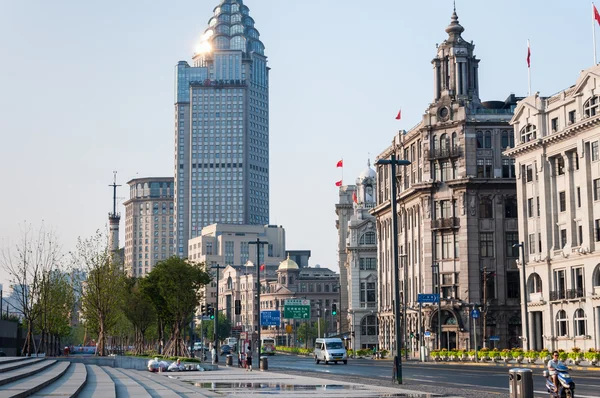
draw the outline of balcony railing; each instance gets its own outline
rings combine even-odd
[[[557,291],[551,291],[550,294],[550,301],[554,301],[567,299],[566,298],[566,290],[561,290]]]
[[[460,157],[461,153],[460,147],[456,146],[448,146],[441,148],[435,148],[431,150],[425,149],[424,156],[426,160],[430,160],[447,158]]]
[[[585,294],[583,288],[576,288],[574,289],[568,289],[566,293],[567,299],[575,299],[580,298],[585,296]]]
[[[441,218],[432,220],[431,224],[431,228],[434,229],[444,229],[459,228],[460,226],[460,219],[456,217],[451,217],[449,218]]]

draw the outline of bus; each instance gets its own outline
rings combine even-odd
[[[271,355],[275,355],[276,347],[275,339],[274,338],[266,337],[261,337],[261,354]]]

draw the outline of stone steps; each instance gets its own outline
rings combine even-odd
[[[117,397],[130,397],[151,398],[151,395],[147,392],[145,388],[132,378],[127,375],[123,373],[118,369],[106,367],[104,369],[114,382],[117,394]]]
[[[71,363],[67,370],[62,377],[55,382],[34,394],[33,397],[76,397],[86,384],[87,380],[87,371],[84,364],[76,363]]]
[[[42,370],[33,371],[31,370],[39,364],[28,366],[20,370],[22,375],[27,375],[12,382],[4,384],[0,391],[0,398],[18,398],[30,396],[50,385],[62,377],[70,366],[70,362],[58,362],[54,360],[52,361],[45,361],[39,365],[46,365],[44,362],[50,363],[50,365],[43,367]]]
[[[9,361],[0,363],[0,373],[4,373],[13,370],[29,365],[37,363],[46,360],[43,358],[23,358],[23,360],[17,361]]]
[[[0,373],[0,387],[16,381],[32,376],[49,367],[53,365],[58,361],[55,360],[43,360],[34,364],[24,363],[23,366],[13,370],[8,371],[4,373]]]
[[[109,398],[116,398],[116,389],[111,377],[106,373],[102,367],[95,365],[85,365],[88,375],[87,382],[85,386],[77,397],[90,398],[96,397]]]

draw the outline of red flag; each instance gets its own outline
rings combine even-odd
[[[401,120],[401,109],[400,109],[395,119],[397,120]]]
[[[336,167],[343,167],[343,159],[341,160],[339,160],[336,165]]]
[[[594,19],[598,22],[599,26],[600,24],[600,14],[594,4],[592,4],[593,6]]]
[[[266,264],[263,264],[259,266],[260,270],[260,271],[264,271],[266,266],[264,265]]]
[[[352,198],[354,203],[358,203],[357,196],[357,194],[355,190],[353,193],[353,198]]]
[[[530,58],[531,54],[529,42],[528,40],[528,44],[527,59],[527,63],[529,69],[530,66]]]
[[[335,184],[337,188],[338,187],[342,186],[342,180],[341,180],[339,182],[338,180]]]

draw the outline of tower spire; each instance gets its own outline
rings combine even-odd
[[[122,186],[115,183],[116,182],[117,171],[113,171],[114,179],[113,184],[108,186],[113,188],[113,209],[112,213],[109,213],[109,248],[112,253],[116,253],[119,248],[119,238],[118,240],[119,231],[120,215],[117,211],[117,187]]]

